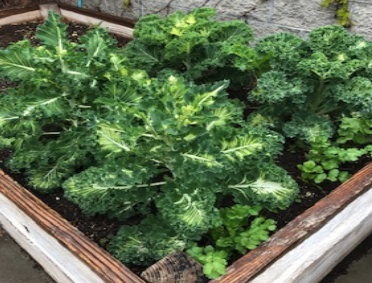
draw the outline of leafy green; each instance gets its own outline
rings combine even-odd
[[[259,68],[260,62],[251,49],[246,45],[254,38],[249,26],[241,21],[233,21],[219,22],[210,18],[216,16],[215,10],[207,8],[200,8],[192,11],[188,14],[178,11],[170,15],[166,18],[162,18],[158,15],[151,15],[143,17],[136,23],[134,34],[135,39],[126,46],[123,51],[131,66],[145,70],[153,76],[168,69],[183,75],[187,78],[204,82],[225,79],[229,79],[237,83],[247,83],[248,76],[243,70]]]
[[[341,26],[349,27],[353,25],[353,24],[350,18],[349,1],[347,0],[323,0],[323,2],[321,4],[322,6],[327,8],[328,7],[332,4],[336,4],[338,9],[337,10],[336,14],[338,19],[339,24],[343,25]]]
[[[281,153],[284,140],[283,136],[265,126],[252,124],[244,119],[244,104],[228,97],[229,81],[220,79],[231,69],[230,78],[258,76],[271,55],[257,53],[247,46],[252,37],[250,29],[245,23],[238,21],[220,23],[209,19],[216,13],[210,9],[198,9],[189,14],[176,13],[165,19],[154,16],[145,17],[139,21],[135,32],[138,37],[126,50],[119,50],[106,31],[101,28],[92,29],[75,44],[66,39],[67,25],[60,22],[60,17],[52,12],[35,36],[42,42],[40,47],[32,47],[27,39],[0,52],[0,76],[19,82],[15,89],[8,89],[0,98],[0,143],[14,152],[8,163],[12,170],[26,173],[30,184],[36,189],[47,192],[63,184],[66,198],[77,204],[89,215],[104,214],[124,221],[135,215],[144,221],[135,226],[123,226],[111,243],[110,249],[123,263],[149,264],[176,250],[183,250],[194,241],[199,241],[206,232],[221,228],[218,250],[229,237],[232,245],[224,244],[226,251],[252,249],[265,239],[274,226],[273,221],[258,217],[249,224],[242,220],[254,215],[263,207],[274,211],[288,207],[294,200],[298,191],[297,185],[286,172],[275,164],[275,158]],[[224,272],[228,255],[223,251],[207,248],[199,253],[207,275],[215,277]],[[227,198],[240,205],[224,219],[220,201]],[[228,222],[235,218],[241,222],[241,226],[236,226],[236,235],[231,235]],[[132,68],[141,66],[143,70]]]
[[[225,251],[216,251],[212,246],[200,247],[195,245],[187,250],[187,254],[189,255],[202,264],[203,264],[203,271],[206,276],[210,279],[215,279],[222,275],[226,273],[226,267],[228,264],[227,259],[229,254]]]
[[[123,226],[119,231],[115,238],[110,242],[109,250],[114,256],[124,263],[128,264],[149,265],[158,260],[177,250],[183,250],[186,246],[186,242],[169,227],[165,221],[160,221],[149,216],[137,226]],[[148,236],[150,232],[152,236]]]
[[[258,43],[255,50],[263,56],[270,56],[269,63],[271,69],[260,77],[257,82],[257,87],[250,92],[249,100],[262,104],[258,111],[262,116],[274,121],[274,127],[283,132],[286,136],[309,143],[318,137],[331,137],[336,127],[335,121],[345,116],[350,116],[353,112],[370,113],[371,98],[370,61],[372,57],[372,44],[361,37],[350,33],[340,26],[325,26],[312,31],[309,36],[309,40],[304,40],[297,36],[285,33],[268,36]]]
[[[356,115],[356,116],[342,118],[336,137],[336,141],[332,141],[329,137],[318,137],[311,142],[311,149],[307,156],[308,161],[298,166],[302,173],[301,177],[305,180],[311,180],[317,183],[321,183],[326,180],[334,182],[338,181],[343,182],[351,176],[346,170],[342,170],[342,164],[359,160],[361,157],[371,153],[371,146],[369,144],[372,137],[371,124],[371,118]]]
[[[261,243],[269,238],[269,233],[276,229],[275,221],[258,215],[263,208],[259,206],[235,205],[229,208],[220,208],[218,219],[216,219],[216,227],[210,230],[209,234],[215,243],[215,248],[210,245],[203,247],[199,247],[194,244],[189,247],[186,252],[195,259],[204,265],[204,272],[209,279],[214,279],[226,273],[227,260],[231,257],[234,251],[238,251],[240,254],[244,254],[249,250],[255,249]]]

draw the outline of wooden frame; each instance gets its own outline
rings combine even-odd
[[[248,283],[275,282],[271,279],[276,278],[276,282],[317,282],[337,263],[372,231],[372,208],[369,204],[372,200],[372,164],[369,164],[345,183],[276,233],[264,244],[257,249],[247,254],[228,268],[228,274],[217,280],[211,281],[217,283]],[[57,282],[90,283],[100,283],[107,282],[143,283],[144,281],[134,274],[91,241],[54,211],[0,170],[0,222],[16,241],[38,261]],[[330,257],[330,248],[337,246],[337,251]],[[341,227],[337,233],[332,235],[336,227]],[[292,269],[284,268],[290,261]],[[312,252],[303,253],[304,250]],[[266,268],[265,272],[259,273]],[[296,264],[294,269],[292,263]]]
[[[90,10],[77,8],[72,5],[51,3],[49,4],[42,4],[25,8],[6,10],[0,11],[0,26],[25,22],[41,20],[46,19],[48,11],[53,10],[61,15],[68,20],[82,23],[90,25],[94,25],[101,24],[102,27],[106,27],[111,32],[127,38],[132,38],[133,34],[133,30],[135,22],[131,20],[125,19],[107,14],[91,11]]]
[[[269,240],[258,248],[244,256],[229,267],[226,275],[210,283],[249,283],[274,282],[278,283],[301,282],[317,282],[352,249],[372,231],[372,192],[372,164],[369,164],[356,174],[352,178],[273,235]],[[54,211],[0,170],[0,222],[16,241],[38,261],[57,282],[66,283],[120,283],[143,283],[144,281],[92,242]],[[68,6],[55,4],[15,10],[13,14],[0,12],[0,25],[11,22],[25,21],[25,13],[35,20],[44,18],[47,11],[52,9],[84,23],[92,23],[91,20],[105,22],[111,30],[127,36],[134,24],[114,17]],[[118,27],[125,22],[126,26]],[[332,247],[338,248],[332,252]],[[291,268],[286,268],[290,262]]]

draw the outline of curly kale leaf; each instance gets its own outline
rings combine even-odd
[[[109,248],[111,254],[125,264],[134,264],[146,266],[150,265],[171,253],[178,250],[182,250],[186,247],[187,243],[184,239],[170,228],[166,221],[153,216],[149,216],[138,225],[134,226],[123,226],[111,242]],[[151,233],[151,237],[149,237],[149,233]]]
[[[135,214],[147,213],[149,204],[157,194],[157,188],[165,183],[151,183],[151,177],[155,175],[157,171],[156,168],[152,168],[151,164],[137,164],[134,159],[127,159],[105,164],[101,167],[92,167],[68,179],[63,185],[65,192],[65,197],[71,201],[78,204],[86,213],[91,215],[98,214],[108,214],[109,216],[121,219],[125,219]]]
[[[363,37],[353,34],[349,33],[344,27],[337,25],[332,26],[326,26],[313,30],[309,35],[309,41],[311,49],[315,52],[320,52],[331,58],[343,53],[351,50],[355,50],[354,47],[362,42],[366,42],[367,43]]]
[[[327,117],[323,116],[316,115],[312,113],[300,112],[302,113],[296,113],[292,116],[292,120],[284,125],[283,130],[286,136],[292,138],[296,137],[309,143],[320,137],[330,138],[334,133],[334,125]]]
[[[233,184],[228,185],[229,190],[231,190],[235,200],[237,203],[249,205],[260,205],[269,209],[274,209],[278,208],[283,209],[287,208],[295,199],[298,193],[298,187],[291,177],[281,168],[273,164],[264,164],[265,167],[259,169],[258,177],[255,177],[253,173],[244,175],[239,183]]]
[[[236,45],[247,45],[253,38],[251,30],[248,25],[241,21],[220,22],[210,19],[217,14],[213,9],[203,8],[196,9],[187,14],[180,12],[176,12],[163,19],[158,16],[151,15],[141,18],[136,25],[134,33],[135,39],[125,47],[124,53],[133,67],[142,69],[148,71],[151,75],[155,75],[165,69],[170,69],[182,74],[186,77],[194,80],[213,81],[229,78],[236,80],[242,68],[235,68],[235,65],[230,63],[230,60],[235,60],[236,56],[233,51],[228,52],[229,47]],[[232,72],[225,72],[226,68],[231,68]]]
[[[309,142],[309,137],[300,129],[303,125],[304,119],[300,119],[296,113],[305,113],[311,117],[306,124],[312,120],[318,125],[325,116],[331,123],[321,123],[329,136],[329,128],[336,126],[330,124],[344,116],[349,116],[351,113],[361,111],[369,114],[371,102],[368,94],[370,90],[370,63],[372,56],[372,44],[361,37],[348,33],[344,28],[337,26],[326,26],[312,31],[307,41],[293,35],[285,34],[270,36],[260,42],[256,47],[256,52],[266,55],[271,54],[269,63],[273,69],[265,73],[258,79],[256,88],[251,91],[248,97],[252,101],[260,103],[259,113],[263,113],[264,116],[277,118],[274,124],[276,129],[291,137],[295,136],[305,142]]]
[[[292,78],[290,81],[284,72],[276,71],[271,71],[262,75],[258,82],[256,89],[250,93],[249,98],[250,100],[260,102],[258,103],[273,104],[286,103],[286,102],[298,104],[302,104],[306,101],[308,93],[312,91],[311,86],[309,87],[303,79],[299,78]]]
[[[212,190],[204,189],[197,189],[191,190],[186,188],[180,189],[171,187],[164,189],[164,193],[155,201],[160,215],[164,219],[180,234],[184,234],[188,239],[199,240],[202,234],[206,233],[212,226],[217,216],[217,209],[215,208],[216,196]]]
[[[280,71],[293,75],[297,73],[296,66],[306,55],[309,51],[307,44],[307,42],[298,36],[290,33],[281,33],[277,34],[270,35],[258,42],[254,50],[259,54],[267,56],[270,56],[269,64],[273,70]]]
[[[345,103],[352,109],[356,110],[360,112],[366,111],[370,111],[372,103],[372,97],[371,93],[372,89],[372,82],[369,78],[361,77],[354,77],[348,81],[341,84],[336,85],[330,90],[334,95],[338,101],[341,101]]]

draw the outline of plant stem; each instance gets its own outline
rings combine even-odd
[[[319,84],[315,93],[314,94],[313,99],[311,104],[310,109],[311,112],[315,113],[324,99],[323,94],[324,96],[325,81],[322,77],[321,79],[320,77]]]

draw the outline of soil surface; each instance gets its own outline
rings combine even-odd
[[[49,194],[42,194],[34,190],[30,189],[35,195],[69,221],[89,238],[105,249],[109,241],[116,233],[123,224],[132,224],[139,219],[131,219],[125,223],[102,216],[90,217],[82,213],[78,206],[64,199],[62,189]],[[328,194],[340,184],[337,183],[326,182],[322,184],[322,188],[309,184],[305,183],[301,180],[300,173],[297,166],[305,161],[305,153],[301,154],[293,152],[293,146],[289,143],[285,146],[284,154],[279,158],[278,164],[287,170],[292,177],[300,184],[301,191],[298,202],[294,203],[290,208],[277,214],[273,213],[267,213],[267,216],[277,221],[278,229],[284,226],[319,200]],[[0,28],[0,47],[3,48],[14,42],[21,40],[25,37],[30,39],[33,45],[37,46],[41,43],[35,38],[36,27],[41,22],[32,22],[32,23],[4,26]],[[27,181],[22,174],[14,174],[5,167],[5,163],[12,153],[6,150],[0,150],[0,168],[10,175],[19,183],[27,188]],[[75,41],[89,29],[86,25],[69,23],[68,31],[70,40]],[[345,166],[341,170],[346,170],[353,174],[371,161],[370,157],[359,160],[359,163]],[[17,86],[13,83],[0,80],[0,92],[9,87]],[[128,39],[115,36],[118,41],[118,46],[124,46],[128,41]],[[142,268],[134,266],[128,266],[137,274],[141,272]],[[344,265],[343,264],[340,270],[335,273],[342,273]],[[372,237],[368,240],[372,247]],[[327,283],[332,281],[324,281],[321,283]]]

